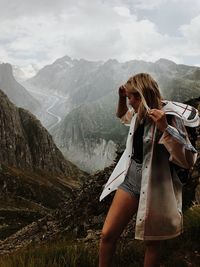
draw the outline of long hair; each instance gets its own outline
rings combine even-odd
[[[128,92],[133,94],[136,96],[134,97],[139,97],[141,98],[141,102],[138,111],[138,117],[140,121],[144,118],[145,118],[147,113],[147,109],[145,104],[147,104],[150,109],[154,108],[159,109],[161,109],[162,105],[161,100],[162,99],[157,82],[147,73],[139,73],[129,78],[125,85],[124,86]],[[143,102],[147,101],[146,102],[146,103]]]

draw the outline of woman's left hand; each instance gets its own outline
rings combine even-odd
[[[167,118],[166,120],[166,115],[164,111],[157,109],[150,109],[149,113],[148,111],[148,116],[154,121],[158,129],[162,132],[164,132],[168,125]]]

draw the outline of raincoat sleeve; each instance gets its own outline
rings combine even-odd
[[[188,137],[188,135],[182,120],[179,118],[174,116],[174,118],[172,121],[172,125],[169,125],[164,132],[161,137],[159,141],[159,144],[163,144],[166,148],[168,151],[170,155],[169,160],[174,163],[184,168],[188,169],[192,167],[195,163],[197,158],[197,152],[195,148],[192,145]]]
[[[121,122],[127,126],[130,126],[131,121],[133,116],[135,112],[134,113],[134,109],[128,109],[128,110],[120,119]]]

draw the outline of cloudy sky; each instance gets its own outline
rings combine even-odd
[[[0,62],[6,62],[24,67],[31,66],[38,68],[51,63],[58,58],[67,55],[73,58],[84,58],[88,60],[106,60],[110,58],[115,58],[120,61],[127,61],[133,59],[138,59],[148,61],[155,61],[160,58],[165,58],[170,59],[178,63],[183,63],[189,65],[200,65],[200,0],[75,0],[22,0],[18,1],[14,0],[0,0]]]

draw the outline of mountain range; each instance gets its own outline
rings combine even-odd
[[[19,106],[26,105],[29,110],[33,112],[52,135],[55,142],[66,158],[74,163],[83,170],[89,172],[93,172],[104,169],[112,163],[116,155],[117,150],[123,149],[125,142],[127,130],[116,118],[115,113],[118,99],[118,87],[127,80],[130,76],[140,72],[148,72],[157,80],[162,94],[164,98],[182,102],[200,96],[200,67],[181,65],[165,59],[160,59],[154,63],[142,61],[134,60],[122,63],[112,59],[105,62],[101,61],[93,62],[82,59],[78,60],[65,56],[38,71],[36,75],[22,83],[24,90],[36,100],[40,107],[33,109],[31,103],[21,100],[21,104],[18,103],[19,100],[12,101]],[[14,81],[10,65],[2,64],[7,71],[5,75],[1,75],[1,68],[0,71],[0,76],[5,77],[5,81],[9,80],[11,76]],[[15,92],[15,86],[8,86],[0,83],[0,87],[5,88],[11,88]],[[21,95],[19,99],[25,99]]]
[[[85,60],[74,60],[67,56],[57,60],[52,64],[45,67],[38,72],[36,76],[25,82],[24,86],[44,93],[47,95],[58,94],[66,100],[58,103],[50,110],[61,118],[61,122],[54,127],[48,127],[56,143],[67,159],[70,160],[87,172],[93,172],[103,169],[112,163],[116,155],[116,150],[124,147],[126,137],[127,129],[116,120],[115,116],[118,94],[118,87],[127,80],[130,76],[140,72],[148,72],[157,80],[162,94],[164,98],[182,102],[200,95],[200,68],[192,66],[181,65],[165,59],[160,59],[154,63],[134,60],[122,63],[115,60],[109,60],[105,62],[93,62]]]

